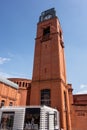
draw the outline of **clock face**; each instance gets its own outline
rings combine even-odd
[[[52,16],[53,15],[49,14],[45,16],[44,15],[44,20],[46,20],[52,18]]]

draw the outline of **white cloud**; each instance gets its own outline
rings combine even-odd
[[[10,61],[10,58],[6,58],[0,57],[0,64],[3,64],[7,62],[8,61]]]
[[[87,85],[86,84],[82,84],[81,86],[80,84],[80,89],[82,89],[87,88]]]
[[[75,94],[87,94],[87,85],[85,84],[81,84],[80,86],[80,90]]]

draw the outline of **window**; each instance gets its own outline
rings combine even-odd
[[[42,90],[41,91],[41,105],[45,105],[50,106],[51,105],[50,96],[50,90],[48,89],[44,89]]]
[[[13,106],[13,102],[11,102],[10,101],[9,106]]]
[[[27,88],[27,84],[26,82],[26,86]]]
[[[62,32],[60,30],[60,39],[62,39]]]
[[[5,105],[5,100],[2,100],[1,103],[1,107]]]
[[[64,91],[64,110],[66,111],[67,106],[66,101],[66,93]]]
[[[24,88],[25,84],[23,81],[23,86]]]
[[[49,35],[50,33],[50,26],[49,26],[43,30],[43,36]]]
[[[0,130],[13,130],[13,126],[14,116],[15,113],[13,112],[4,112],[2,113],[1,122],[1,128],[0,126],[1,129]]]
[[[26,108],[25,113],[25,117],[24,126],[24,130],[39,130],[40,122],[40,108]]]
[[[42,42],[50,40],[50,26],[47,27],[43,29],[43,33]]]
[[[21,82],[19,82],[19,87],[21,87]]]

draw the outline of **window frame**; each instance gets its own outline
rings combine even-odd
[[[51,93],[50,89],[42,89],[40,92],[40,104],[42,105],[51,106]]]

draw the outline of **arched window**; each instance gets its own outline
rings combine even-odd
[[[19,87],[21,87],[21,82],[19,82]]]
[[[43,30],[43,36],[49,35],[50,33],[50,26],[49,26]]]
[[[50,96],[51,98],[50,93],[50,89],[44,89],[42,90],[41,91],[41,101],[40,99],[41,105],[43,105],[50,106],[51,104]]]
[[[1,103],[1,107],[5,105],[5,100],[2,100]]]
[[[13,102],[11,102],[10,101],[9,106],[13,106]]]
[[[27,84],[26,82],[26,86],[27,88]]]

